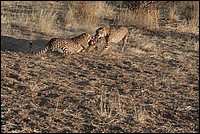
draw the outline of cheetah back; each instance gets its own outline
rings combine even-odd
[[[80,52],[83,48],[76,43],[70,39],[56,38],[52,38],[45,46],[45,48],[35,53],[38,54],[36,55],[43,54],[47,51],[49,50],[52,51],[57,51],[61,52],[65,55],[69,54],[67,53],[71,54]]]
[[[89,46],[89,41],[90,41],[92,36],[88,33],[84,33],[80,35],[75,37],[71,38],[73,41],[81,46],[85,49],[87,49]]]

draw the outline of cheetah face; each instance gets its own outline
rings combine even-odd
[[[92,36],[89,41],[88,43],[90,47],[91,46],[97,43],[98,42],[98,38],[94,36]]]
[[[87,33],[83,35],[86,36],[83,38],[87,39],[87,41],[89,45],[90,46],[91,46],[97,43],[99,41],[96,39],[99,39],[94,36],[91,36],[91,35]]]
[[[96,30],[96,34],[95,37],[97,38],[101,38],[107,36],[108,32],[107,34],[106,28],[104,28],[100,27],[100,28]]]
[[[87,43],[88,41],[89,46],[96,44],[98,40],[97,41],[97,37],[96,39],[95,37],[88,34],[86,38],[87,38]]]

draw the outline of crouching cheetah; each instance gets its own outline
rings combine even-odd
[[[90,41],[92,36],[91,35],[87,33],[84,33],[80,35],[72,38],[54,38],[50,39],[50,40],[45,46],[45,48],[36,52],[37,51],[32,51],[32,42],[29,42],[30,51],[35,54],[38,55],[43,54],[49,50],[52,51],[58,51],[62,52],[65,56],[68,54],[72,54],[81,52],[86,51],[89,47],[90,43],[93,43],[91,42]]]
[[[124,48],[127,41],[128,35],[128,29],[125,27],[115,28],[111,28],[101,27],[97,29],[96,32],[96,33],[90,42],[91,42],[92,45],[96,44],[97,40],[103,37],[105,37],[106,44],[102,50],[103,51],[109,50],[108,49],[111,43],[117,43],[122,40],[123,41],[122,52],[124,51]]]

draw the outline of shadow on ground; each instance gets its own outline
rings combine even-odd
[[[7,36],[1,36],[1,51],[8,51],[15,52],[30,53],[29,50],[30,50],[29,45],[29,40],[23,39],[19,39]],[[33,44],[34,44],[33,48],[35,49],[39,49],[43,47],[48,41],[49,40],[41,39],[35,39],[37,40],[32,40]]]

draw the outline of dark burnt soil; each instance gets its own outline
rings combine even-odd
[[[107,53],[101,55],[97,52],[92,52],[85,54],[70,55],[64,58],[61,54],[47,53],[40,56],[36,56],[31,54],[11,51],[1,51],[1,132],[5,133],[10,132],[41,132],[45,133],[50,132],[115,132],[158,132],[199,132],[199,70],[199,51],[193,48],[190,41],[183,41],[171,38],[164,39],[155,36],[136,34],[129,39],[129,45],[126,49],[126,53],[122,53],[114,50],[111,54]]]

